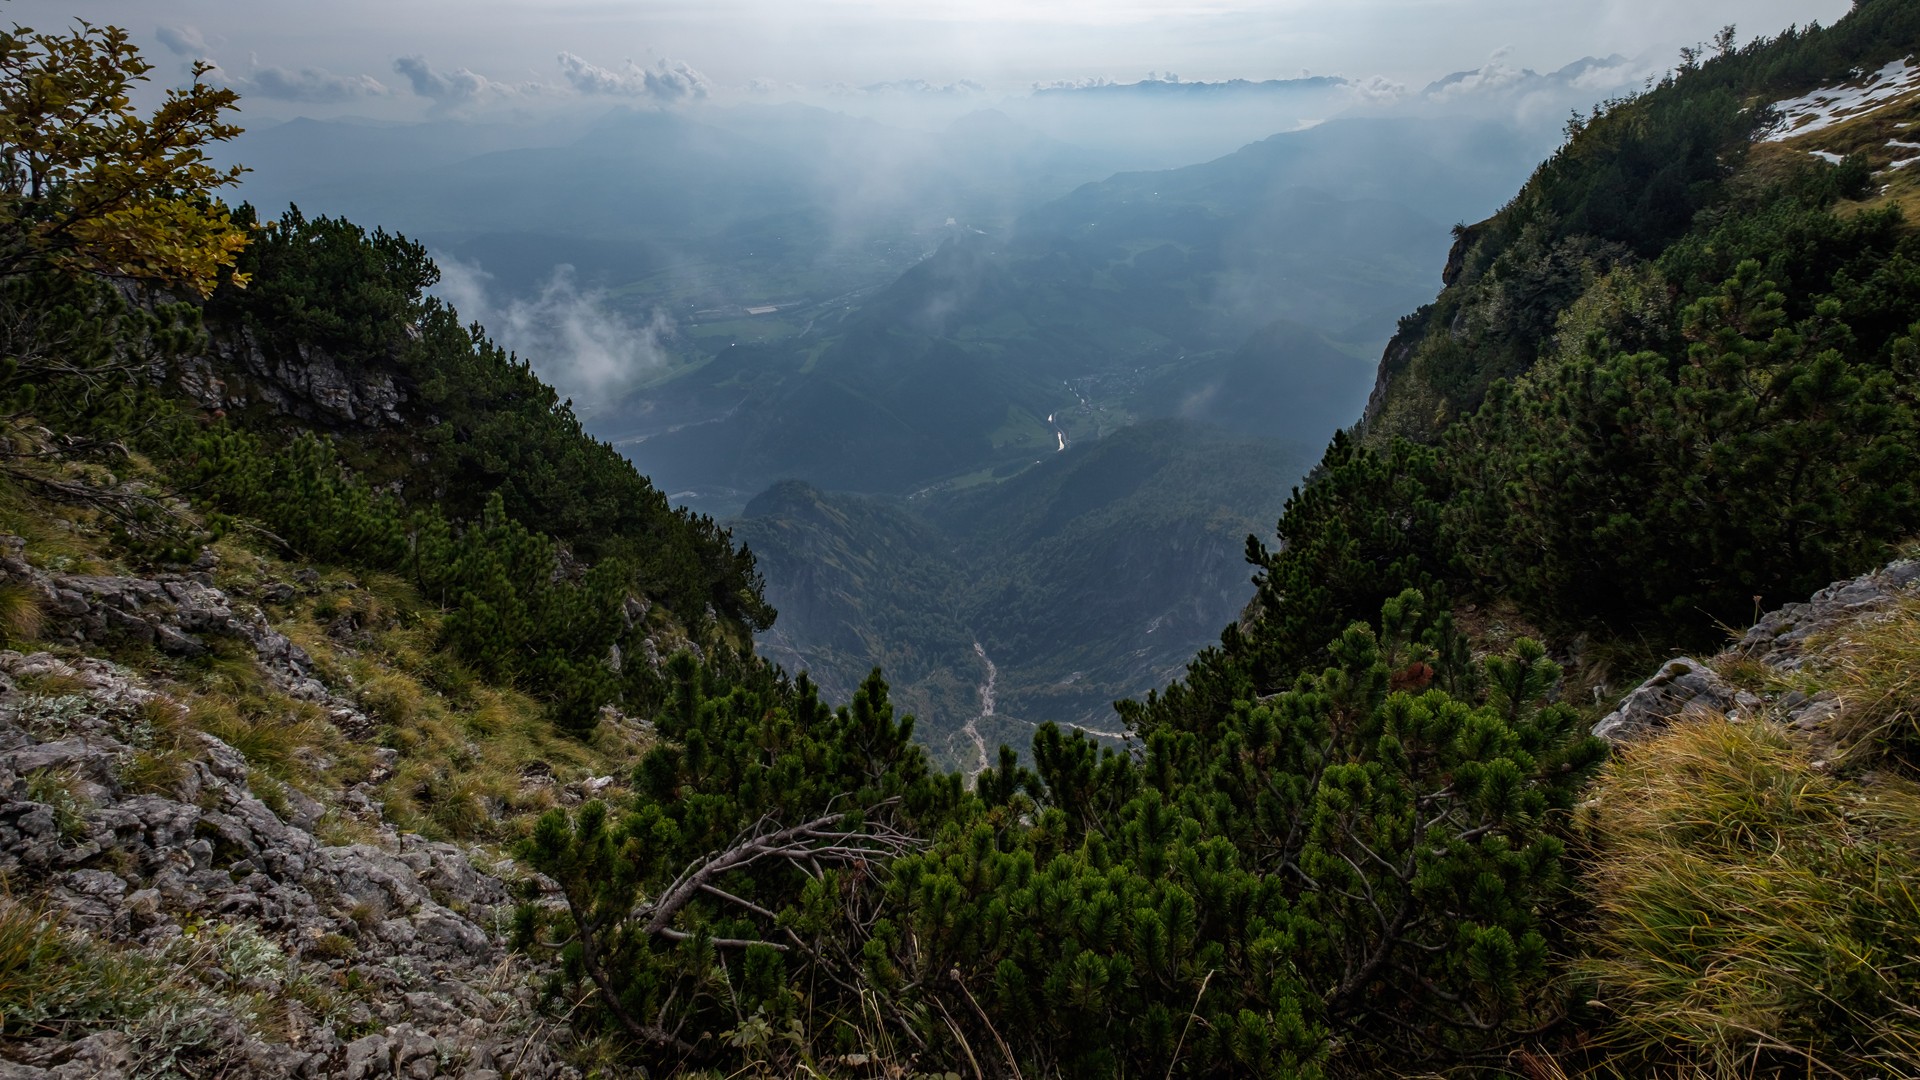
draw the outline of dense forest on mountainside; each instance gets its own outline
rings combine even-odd
[[[773,622],[750,554],[710,521],[675,510],[520,362],[422,292],[436,271],[415,244],[332,219],[228,213],[198,150],[224,137],[233,94],[195,82],[151,127],[122,92],[147,70],[118,30],[4,35],[0,136],[1,519],[10,531],[0,621],[13,671],[37,648],[52,662],[6,683],[6,822],[60,869],[10,870],[0,908],[0,1048],[126,1028],[177,1072],[249,1059],[194,1057],[223,1038],[185,1006],[219,994],[264,1040],[290,1044],[310,1014],[331,1042],[307,1064],[430,1061],[381,1028],[447,987],[422,974],[385,999],[361,954],[396,934],[373,905],[263,948],[261,904],[172,923],[185,950],[137,939],[183,896],[115,838],[130,800],[296,820],[308,788],[346,808],[313,859],[366,859],[384,843],[436,871],[435,918],[459,926],[445,865],[367,821],[500,844],[520,861],[512,938],[544,982],[542,1032],[568,1024],[579,1066],[609,1075],[1344,1076],[1450,1073],[1913,1076],[1920,1068],[1911,839],[1918,833],[1912,595],[1836,645],[1831,669],[1772,668],[1749,653],[1717,662],[1754,702],[1849,688],[1821,730],[1710,722],[1609,756],[1590,724],[1641,661],[1892,557],[1920,531],[1920,240],[1900,209],[1901,178],[1866,155],[1825,163],[1816,131],[1761,145],[1769,102],[1912,54],[1920,17],[1905,0],[1864,0],[1846,21],[1695,57],[1643,96],[1602,106],[1496,219],[1462,229],[1446,292],[1403,325],[1363,428],[1340,435],[1279,516],[1277,544],[1249,543],[1257,603],[1173,684],[1120,712],[1138,747],[1122,752],[1049,723],[974,778],[936,768],[875,671],[838,706],[747,652],[748,634]],[[266,879],[273,863],[228,816],[204,816],[184,857],[210,888]],[[1098,485],[1048,493],[1042,470],[979,497],[1052,508],[1003,520],[1078,543],[1071,522],[1124,504]],[[244,635],[232,610],[182,623],[80,596],[108,588],[157,596],[220,588],[261,600]],[[88,693],[138,674],[193,704],[88,718]],[[131,741],[97,778],[53,770],[92,721]],[[40,916],[107,877],[148,921]],[[575,801],[526,794],[559,761],[590,769]],[[269,680],[263,643],[303,659],[302,682]],[[1889,123],[1920,123],[1913,96],[1882,102]],[[1008,566],[1001,593],[1029,590],[1031,567]],[[896,521],[882,540],[910,547],[925,535]],[[827,515],[799,488],[769,498]],[[318,981],[271,980],[311,959]]]

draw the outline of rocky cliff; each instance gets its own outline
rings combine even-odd
[[[559,1077],[579,1074],[562,1060],[568,1034],[543,995],[545,973],[507,948],[517,901],[541,890],[506,854],[532,813],[606,792],[649,735],[614,713],[587,745],[553,736],[535,702],[455,683],[450,694],[423,684],[400,642],[438,615],[335,569],[297,568],[225,543],[175,573],[116,572],[92,553],[86,528],[0,538],[0,605],[6,649],[0,651],[0,1011],[9,1039],[0,1042],[0,1079],[183,1076],[314,1077]]]

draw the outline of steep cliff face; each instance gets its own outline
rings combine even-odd
[[[213,337],[208,353],[182,359],[175,376],[179,387],[205,409],[236,413],[255,407],[319,430],[397,428],[408,422],[407,409],[418,393],[397,365],[376,367],[342,361],[328,351],[304,342],[281,348],[261,341],[258,335],[246,327],[223,328]]]
[[[1920,206],[1909,128],[1920,118],[1920,98],[1912,92],[1920,72],[1897,4],[1866,4],[1837,26],[1794,31],[1674,73],[1643,96],[1603,106],[1571,124],[1567,141],[1500,212],[1485,221],[1457,227],[1436,300],[1406,319],[1382,356],[1361,426],[1375,446],[1397,436],[1430,443],[1446,425],[1476,409],[1495,380],[1515,378],[1597,332],[1591,320],[1569,324],[1561,318],[1620,274],[1651,265],[1676,296],[1699,267],[1678,265],[1673,253],[1726,217],[1758,212],[1752,200],[1793,173],[1818,166],[1834,171],[1828,187],[1847,214],[1899,208],[1911,216]],[[1655,346],[1657,335],[1638,336],[1607,326],[1606,345],[1623,350]]]

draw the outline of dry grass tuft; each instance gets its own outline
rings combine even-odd
[[[1598,853],[1587,878],[1598,909],[1590,959],[1580,964],[1617,1020],[1609,1033],[1615,1050],[1649,1070],[1728,1078],[1762,1075],[1905,1076],[1920,1074],[1920,787],[1885,775],[1869,783],[1839,777],[1815,765],[1808,748],[1777,725],[1715,721],[1678,725],[1659,737],[1620,751],[1595,787],[1594,831]]]
[[[201,744],[193,735],[187,708],[168,698],[157,697],[138,707],[138,723],[146,737],[136,742],[137,750],[119,764],[117,772],[120,782],[130,793],[171,794],[186,779],[189,761],[200,751]]]
[[[361,757],[347,752],[347,743],[318,705],[273,693],[247,696],[202,695],[191,701],[185,724],[216,737],[238,751],[249,764],[277,780],[304,787],[326,779],[315,774],[312,762],[323,758]],[[330,770],[348,776],[357,761],[340,763]]]
[[[19,582],[0,583],[0,643],[15,645],[37,639],[43,627],[45,614],[41,598],[35,590]]]
[[[141,1016],[160,1002],[164,971],[151,961],[129,957],[60,926],[49,915],[7,897],[0,897],[0,1035],[7,1037],[68,1032],[75,1024],[83,1026]]]
[[[1906,601],[1888,612],[1868,617],[1837,632],[1810,643],[1822,659],[1815,673],[1821,684],[1840,698],[1841,710],[1827,725],[1827,735],[1836,742],[1839,756],[1850,764],[1871,764],[1891,758],[1911,769],[1920,769],[1920,599]]]
[[[43,1003],[58,992],[70,967],[68,943],[51,920],[39,912],[8,899],[0,898],[0,1034],[18,1035],[29,1021],[43,1012]]]

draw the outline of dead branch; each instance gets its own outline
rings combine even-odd
[[[924,846],[925,841],[880,823],[866,831],[848,831],[840,825],[845,815],[834,814],[784,829],[772,829],[766,818],[749,829],[723,851],[693,864],[652,901],[635,910],[634,919],[644,920],[643,929],[648,935],[664,936],[674,918],[700,894],[714,894],[767,915],[772,913],[722,891],[712,883],[721,876],[768,860],[780,860],[803,866],[824,864],[848,866],[895,857]],[[868,815],[894,804],[899,800],[888,800],[868,810]]]

